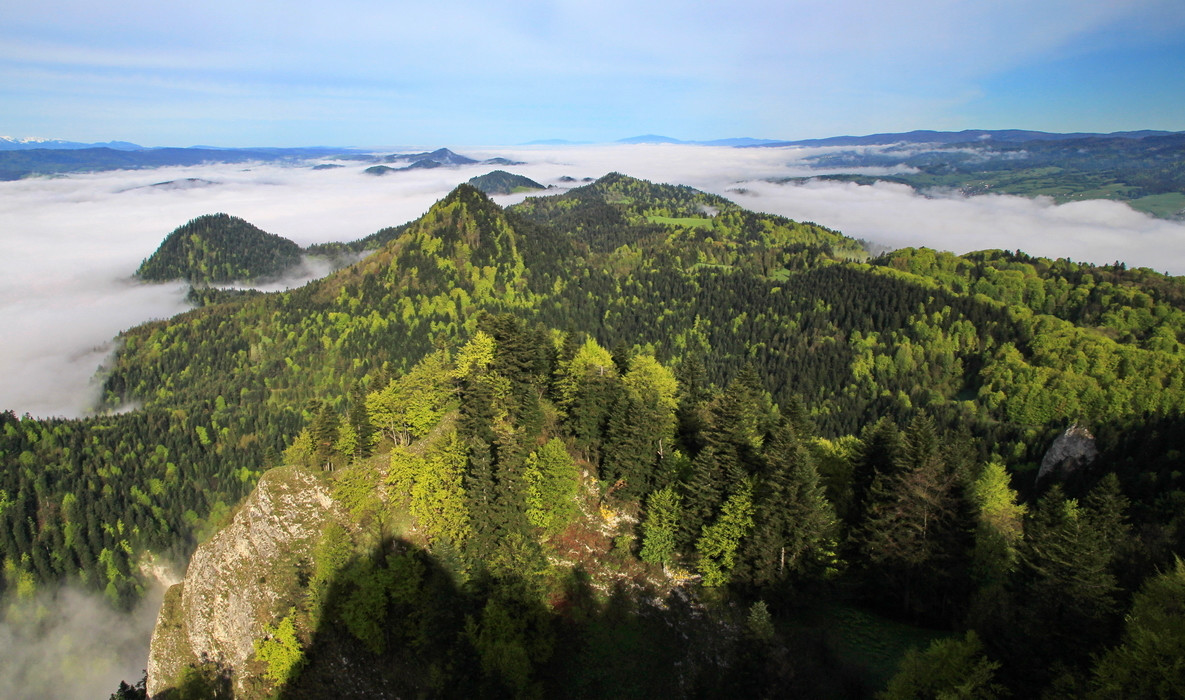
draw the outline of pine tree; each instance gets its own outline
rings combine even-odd
[[[912,421],[905,435],[894,471],[876,475],[867,500],[866,517],[856,533],[867,591],[912,616],[946,621],[959,614],[965,587],[963,558],[967,544],[956,480],[949,470],[939,449],[937,433],[931,418],[920,416]]]
[[[897,425],[887,416],[866,427],[862,434],[860,450],[852,466],[852,506],[849,512],[849,526],[855,526],[864,519],[867,499],[873,484],[879,475],[889,476],[896,472],[902,448],[902,437]]]
[[[1042,497],[1025,522],[1025,534],[1019,550],[1018,570],[1014,580],[1010,620],[994,629],[999,636],[995,645],[1025,683],[1041,685],[1048,681],[1052,668],[1057,661],[1079,667],[1085,664],[1090,655],[1117,633],[1119,588],[1112,569],[1115,551],[1112,547],[1115,532],[1123,527],[1121,512],[1108,509],[1094,510],[1066,497],[1056,484]]]
[[[313,452],[315,463],[319,465],[324,469],[332,469],[335,455],[335,447],[338,439],[339,427],[339,418],[330,406],[324,404],[316,415],[310,432],[313,442]]]

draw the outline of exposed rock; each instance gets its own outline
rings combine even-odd
[[[254,652],[253,640],[263,636],[263,628],[277,615],[288,580],[295,581],[297,563],[311,558],[319,534],[329,519],[342,519],[341,509],[334,503],[327,487],[313,472],[295,467],[283,467],[266,472],[231,523],[196,549],[183,581],[168,590],[153,635],[147,669],[147,690],[152,696],[168,688],[185,666],[192,663],[211,662],[228,671],[237,691],[242,689],[239,671]]]
[[[1093,436],[1085,427],[1078,423],[1074,423],[1056,439],[1044,456],[1037,477],[1038,482],[1049,476],[1064,478],[1093,463],[1099,453]]]

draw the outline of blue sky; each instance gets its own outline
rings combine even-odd
[[[371,146],[512,144],[538,139],[607,141],[649,132],[692,140],[745,136],[792,139],[915,129],[1020,128],[1052,131],[1185,130],[1185,3],[1180,0],[938,0],[893,3],[850,0],[712,3],[703,7],[682,1],[619,0],[491,3],[450,0],[429,3],[284,0],[202,2],[47,0],[40,3],[4,3],[0,16],[0,134],[91,141],[117,139],[152,145],[286,146],[319,145]]]

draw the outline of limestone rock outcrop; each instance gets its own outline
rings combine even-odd
[[[333,501],[326,483],[314,472],[296,467],[281,467],[266,472],[228,526],[198,547],[191,559],[184,580],[169,589],[161,609],[151,643],[147,672],[147,689],[151,697],[170,687],[183,669],[191,663],[212,663],[228,672],[237,691],[242,680],[240,670],[254,653],[254,640],[262,636],[264,626],[273,620],[283,602],[284,591],[295,583],[301,563],[310,561],[322,528],[331,519],[342,519],[342,509]]]
[[[1094,437],[1085,427],[1078,423],[1074,423],[1056,439],[1043,457],[1037,477],[1039,482],[1051,476],[1064,478],[1093,463],[1099,454]]]

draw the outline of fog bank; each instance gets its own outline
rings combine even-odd
[[[12,605],[0,625],[0,688],[7,700],[42,700],[46,698],[65,700],[95,700],[109,697],[123,680],[132,685],[139,681],[147,664],[147,650],[164,591],[159,585],[130,613],[121,613],[110,608],[101,597],[66,587],[54,593],[41,593],[31,600],[20,601]]]

